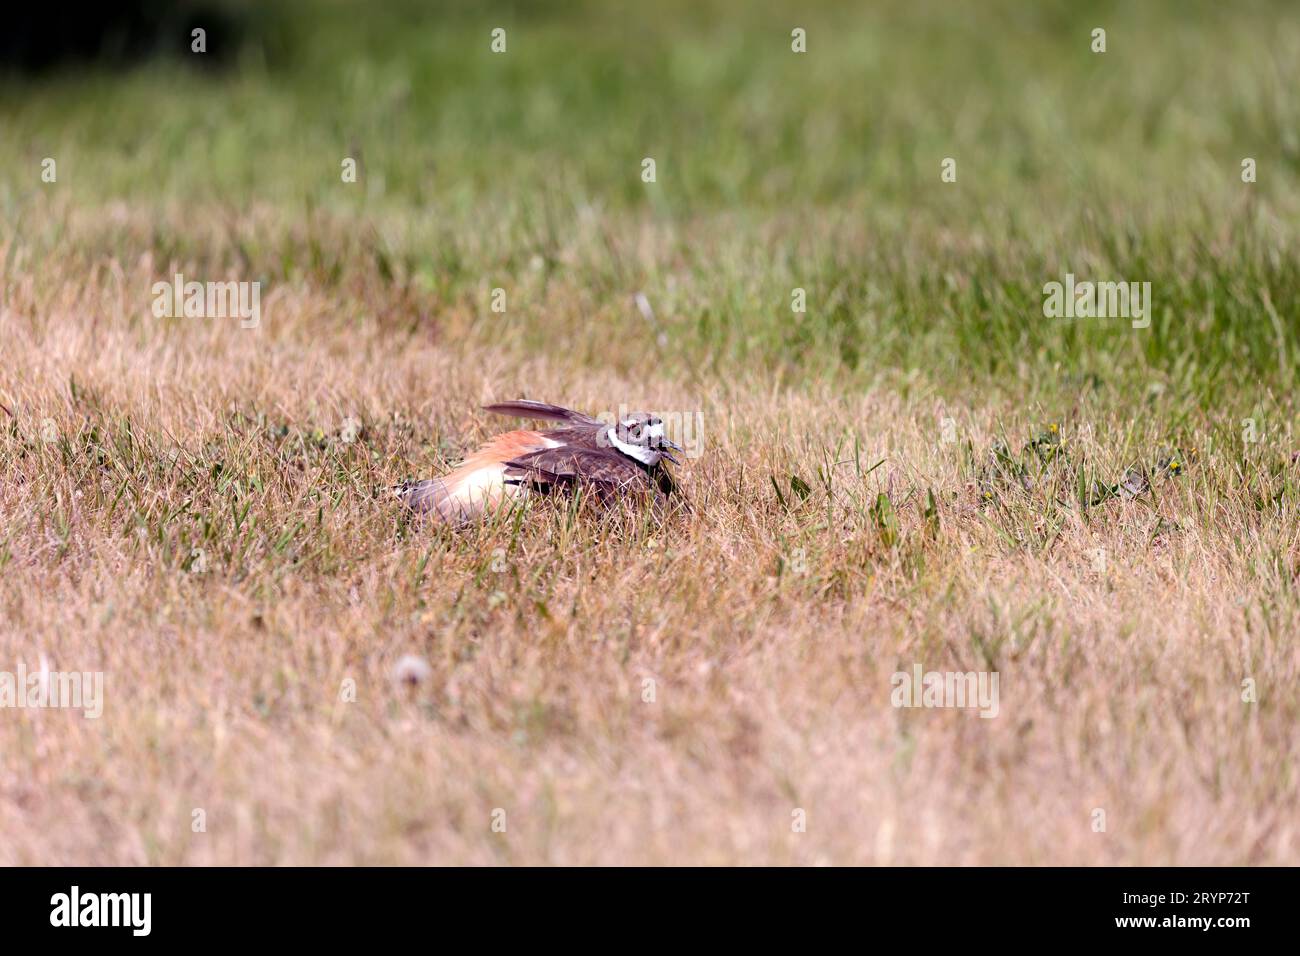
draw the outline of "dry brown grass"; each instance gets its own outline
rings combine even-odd
[[[957,408],[920,380],[910,389],[783,388],[771,374],[701,376],[686,369],[602,367],[589,350],[557,348],[539,357],[512,333],[485,332],[461,303],[430,311],[363,268],[328,290],[308,280],[279,284],[260,330],[240,330],[234,320],[152,320],[146,291],[177,263],[151,260],[141,224],[123,211],[119,248],[103,249],[94,227],[66,210],[68,256],[38,260],[22,245],[8,271],[0,329],[0,563],[0,670],[24,662],[106,673],[104,716],[25,710],[0,713],[0,864],[549,863],[1239,864],[1300,862],[1296,525],[1258,508],[1259,485],[1231,454],[1206,449],[1183,476],[1156,481],[1156,495],[1079,509],[1041,487],[980,503],[978,456],[1001,434],[1016,446],[1043,424],[1031,408],[1006,400],[972,398]],[[526,395],[596,411],[624,404],[703,412],[705,453],[680,470],[695,512],[661,527],[637,518],[604,521],[534,508],[521,530],[504,523],[460,534],[409,525],[383,490],[401,479],[432,473],[501,423],[476,410],[485,401]],[[916,662],[937,670],[997,669],[1002,678],[1001,715],[892,708],[889,675]],[[1081,400],[1063,423],[1066,447],[1116,474],[1162,432]],[[582,291],[547,289],[560,341],[584,327]],[[428,660],[432,674],[414,689],[393,683],[393,665],[407,653]],[[869,512],[880,491],[895,504],[900,539],[890,547]],[[794,473],[813,487],[806,501],[772,490]],[[937,532],[921,514],[927,489],[940,503]],[[956,418],[960,442],[939,441],[942,416]],[[349,415],[364,424],[358,442],[340,440]],[[1242,703],[1244,678],[1257,682],[1259,703]],[[793,809],[807,811],[807,833],[791,832]],[[191,832],[192,809],[206,810],[207,832]],[[506,810],[507,832],[492,832],[493,809]],[[1106,810],[1106,833],[1093,832],[1093,809]],[[207,571],[193,571],[192,548],[204,549]],[[233,231],[257,234],[255,216]]]

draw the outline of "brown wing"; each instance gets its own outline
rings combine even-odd
[[[626,492],[647,492],[654,488],[646,471],[613,449],[572,446],[563,446],[539,451],[518,457],[506,463],[506,480],[552,486],[568,486],[585,483],[594,486],[603,498]]]
[[[484,406],[484,410],[500,414],[535,419],[551,420],[590,425],[600,424],[599,421],[579,412],[547,403],[521,399]]]

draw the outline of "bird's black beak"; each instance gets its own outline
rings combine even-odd
[[[679,460],[666,449],[670,449],[678,451],[684,451],[683,447],[666,438],[662,438],[659,443],[662,456],[666,458],[674,464],[680,464]]]

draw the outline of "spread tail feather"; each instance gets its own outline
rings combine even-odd
[[[398,487],[396,491],[406,504],[419,513],[435,515],[448,524],[461,524],[478,517],[486,510],[522,493],[519,482],[506,479],[506,462],[524,454],[555,444],[534,432],[516,431],[497,436],[480,448],[457,468],[441,478],[423,480]]]
[[[413,510],[420,513],[437,512],[441,517],[447,498],[446,484],[440,479],[427,479],[398,485],[394,490],[400,499]]]
[[[409,506],[419,513],[434,515],[449,524],[460,524],[478,517],[487,509],[494,507],[507,497],[511,497],[518,492],[515,487],[505,483],[503,464],[472,462],[441,478],[423,480],[407,486],[399,492]]]
[[[505,497],[513,496],[515,489],[503,482],[504,467],[498,465],[451,473],[444,478],[423,480],[402,487],[398,493],[414,511],[434,516],[449,524],[458,525],[476,518],[489,508],[494,507]]]

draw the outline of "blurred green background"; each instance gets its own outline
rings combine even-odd
[[[638,368],[652,354],[704,377],[761,369],[780,382],[923,383],[940,392],[979,388],[1052,403],[1083,387],[1129,402],[1173,394],[1196,405],[1233,400],[1245,384],[1275,401],[1293,385],[1300,285],[1296,253],[1300,159],[1300,9],[1292,2],[1056,2],[704,3],[675,0],[653,3],[224,3],[207,40],[211,63],[189,52],[188,20],[176,16],[145,55],[75,62],[34,74],[8,69],[0,83],[0,207],[5,231],[34,256],[61,256],[72,270],[148,248],[166,260],[337,289],[342,315],[368,314],[348,278],[362,268],[415,297],[420,315],[462,314],[470,341],[505,341]],[[1156,311],[1152,327],[1043,319],[1041,286],[1070,271],[1087,278],[1151,282]],[[486,285],[521,285],[522,322],[503,340],[484,301]],[[656,305],[657,338],[627,301],[640,290]],[[127,225],[86,226],[93,211],[123,208]],[[40,183],[40,160],[58,158],[58,187]],[[358,159],[359,183],[340,183],[340,161]],[[793,287],[807,289],[808,314],[791,314]],[[939,181],[944,157],[957,159],[957,183]],[[1242,158],[1258,161],[1258,182],[1241,182]],[[790,51],[793,28],[807,30],[807,54]],[[642,158],[656,159],[657,183],[641,182]],[[1090,51],[1093,28],[1107,30],[1107,53]],[[492,53],[490,32],[506,29],[507,52]]]

